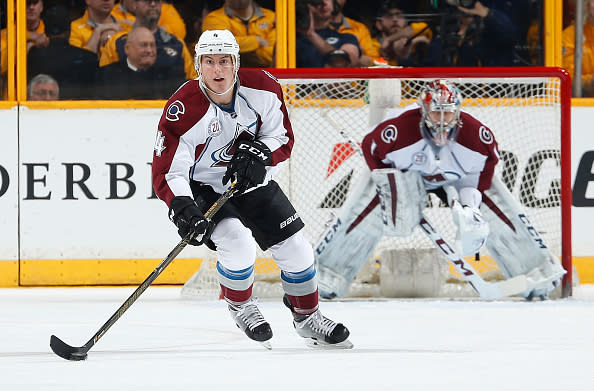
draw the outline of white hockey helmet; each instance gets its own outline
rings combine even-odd
[[[444,146],[450,139],[454,141],[461,126],[460,115],[462,97],[458,89],[453,82],[445,80],[435,80],[426,84],[421,93],[419,98],[422,112],[421,131],[423,137],[427,138],[439,147]],[[434,112],[439,113],[439,119],[435,119],[436,115],[429,116]],[[453,113],[453,116],[447,115],[452,118],[445,118],[447,113]]]
[[[239,46],[233,34],[228,30],[206,30],[201,35],[195,46],[195,54],[194,63],[196,71],[200,76],[200,60],[202,55],[209,54],[227,54],[231,55],[234,63],[235,71],[236,73],[239,68],[239,63],[240,59],[239,50]]]

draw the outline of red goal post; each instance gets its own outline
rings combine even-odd
[[[333,212],[339,209],[365,167],[363,161],[340,133],[341,128],[357,142],[389,112],[416,102],[421,88],[428,80],[440,78],[452,80],[458,85],[463,98],[462,107],[491,128],[499,144],[501,159],[496,172],[526,210],[530,221],[554,253],[561,258],[566,273],[560,294],[563,298],[571,295],[572,284],[571,247],[571,136],[570,122],[571,106],[571,80],[564,69],[545,67],[506,68],[379,68],[268,69],[282,84],[285,101],[295,136],[292,157],[276,178],[295,206],[306,225],[305,234],[313,245],[317,242]],[[422,263],[420,254],[434,247],[420,231],[410,238],[384,238],[367,264],[365,283],[390,276],[393,258],[410,258],[410,263]],[[449,211],[435,199],[431,199],[426,212],[446,237],[455,231]],[[265,254],[260,254],[256,267],[257,278],[269,279],[273,285],[279,271]],[[495,263],[481,250],[481,262],[472,265],[486,278],[502,278]],[[408,277],[415,279],[415,266],[406,266]],[[381,288],[364,294],[370,296],[381,295],[385,291]],[[445,262],[434,260],[434,254],[428,257],[431,265]],[[455,275],[439,281],[456,281]],[[379,269],[380,277],[369,277]]]

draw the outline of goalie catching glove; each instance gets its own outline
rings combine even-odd
[[[452,203],[452,208],[453,220],[457,227],[456,240],[456,246],[458,250],[464,256],[469,256],[478,253],[485,243],[489,234],[489,225],[483,218],[481,212],[477,209],[467,206],[462,206],[456,199]]]
[[[193,199],[188,196],[176,196],[171,200],[170,207],[169,216],[178,229],[178,233],[183,239],[190,233],[192,233],[192,239],[187,243],[197,246],[202,244],[210,238],[214,225],[209,222],[198,207]]]
[[[258,140],[250,141],[244,140],[240,141],[223,177],[222,180],[223,185],[227,184],[230,180],[236,183],[236,193],[241,194],[247,190],[264,182],[266,174],[266,166],[272,162],[271,151],[264,143]]]

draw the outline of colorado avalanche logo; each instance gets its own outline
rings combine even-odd
[[[423,152],[416,152],[412,157],[412,163],[415,165],[423,165],[426,163],[427,159],[427,155]]]
[[[382,130],[381,134],[381,138],[383,142],[388,144],[389,143],[393,142],[397,139],[398,131],[395,125],[389,125],[384,129]]]
[[[221,134],[221,127],[220,123],[217,118],[213,118],[209,123],[207,132],[210,137],[217,137]]]
[[[184,105],[181,101],[177,100],[173,102],[172,102],[168,108],[167,107],[166,116],[167,120],[172,121],[179,121],[181,114],[182,116],[185,112],[185,107]]]
[[[485,144],[492,144],[494,140],[493,136],[490,130],[488,130],[485,126],[481,126],[479,129],[479,137],[481,141]]]

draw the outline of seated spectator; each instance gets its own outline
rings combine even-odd
[[[594,97],[594,0],[588,0],[583,3],[584,16],[582,52],[582,63],[581,86],[583,97]],[[563,30],[562,35],[562,58],[563,66],[570,74],[573,80],[575,72],[575,22]]]
[[[86,0],[87,8],[83,16],[75,20],[71,24],[71,31],[69,41],[71,45],[88,50],[98,54],[101,35],[105,30],[121,31],[123,27],[112,14],[115,0]]]
[[[174,5],[166,2],[161,2],[161,16],[158,25],[162,27],[167,32],[176,36],[181,41],[185,40],[186,32],[186,27],[184,22]],[[129,31],[132,27],[136,18],[135,16],[136,0],[121,0],[114,8],[112,14],[123,27],[125,31]]]
[[[349,58],[348,66],[359,66],[361,53],[357,38],[351,34],[343,34],[329,27],[332,16],[333,7],[332,0],[320,0],[318,4],[312,6],[311,1],[303,1],[297,0],[296,6],[297,30],[296,45],[297,63],[297,67],[321,67],[330,66],[329,62],[333,59],[333,52],[340,50],[348,54]]]
[[[485,6],[482,2],[476,1],[473,8],[453,7],[452,22],[444,25],[438,37],[432,40],[429,51],[429,58],[425,65],[436,66],[514,66],[514,47],[516,39],[516,28],[507,13],[502,10],[505,5],[505,1],[493,0],[489,2],[490,7]],[[486,4],[490,0],[484,0]]]
[[[49,75],[56,79],[60,86],[62,99],[92,99],[94,95],[95,78],[98,67],[97,56],[92,52],[70,45],[68,39],[70,31],[69,11],[64,6],[56,6],[47,10],[45,14],[45,31],[49,38],[49,45],[44,48],[32,48],[27,57],[27,73],[29,78],[41,73]]]
[[[28,100],[37,101],[57,100],[60,98],[60,94],[59,87],[57,81],[50,76],[45,74],[38,74],[32,78],[28,85]]]
[[[116,62],[101,68],[99,73],[100,85],[98,89],[99,99],[168,99],[183,81],[185,77],[169,77],[169,72],[164,68],[155,67],[157,59],[157,48],[155,38],[152,32],[148,28],[137,26],[128,35],[124,47],[126,58],[122,61]]]
[[[252,0],[225,0],[224,6],[207,14],[202,23],[202,31],[211,30],[228,30],[232,32],[240,46],[241,64],[243,68],[258,67],[270,67],[275,66],[272,62],[276,38],[275,13],[268,9],[262,8]]]
[[[423,57],[424,51],[432,38],[432,32],[426,23],[422,22],[409,23],[405,16],[403,6],[401,1],[393,0],[387,0],[382,3],[378,10],[375,25],[375,33],[372,41],[374,49],[371,54],[372,59],[377,62],[381,61],[381,57],[386,61],[388,65],[397,66],[412,66],[419,65],[423,61],[418,58]]]
[[[7,33],[7,29],[2,29],[0,32],[0,78],[4,83],[8,69],[8,53],[7,49],[8,45]]]
[[[357,37],[359,45],[363,53],[360,58],[360,66],[370,66],[372,61],[371,58],[376,52],[372,40],[371,33],[366,25],[354,19],[347,17],[342,13],[347,0],[335,0],[334,3],[333,17],[329,26],[341,33],[346,33],[351,34]]]
[[[41,14],[43,11],[44,5],[42,0],[27,0],[26,5],[27,45],[27,51],[32,47],[46,47],[50,42],[45,34],[45,27],[43,22],[41,19]]]
[[[44,4],[42,0],[27,0],[26,5],[27,47],[27,52],[33,47],[44,47],[49,44],[49,40],[45,33],[45,26],[41,16],[44,8]],[[7,46],[7,29],[5,28],[0,31],[0,71],[1,77],[6,77],[8,67]]]
[[[169,71],[172,77],[178,77],[192,79],[197,77],[196,71],[193,64],[193,59],[184,42],[180,40],[173,35],[168,33],[161,27],[158,24],[160,17],[161,7],[160,0],[135,0],[136,4],[135,10],[136,16],[134,27],[144,27],[150,30],[153,34],[156,42],[157,54],[156,67],[160,67]],[[125,45],[127,37],[127,33],[121,31],[111,37],[100,51],[99,58],[99,66],[102,67],[120,61],[125,61]]]

